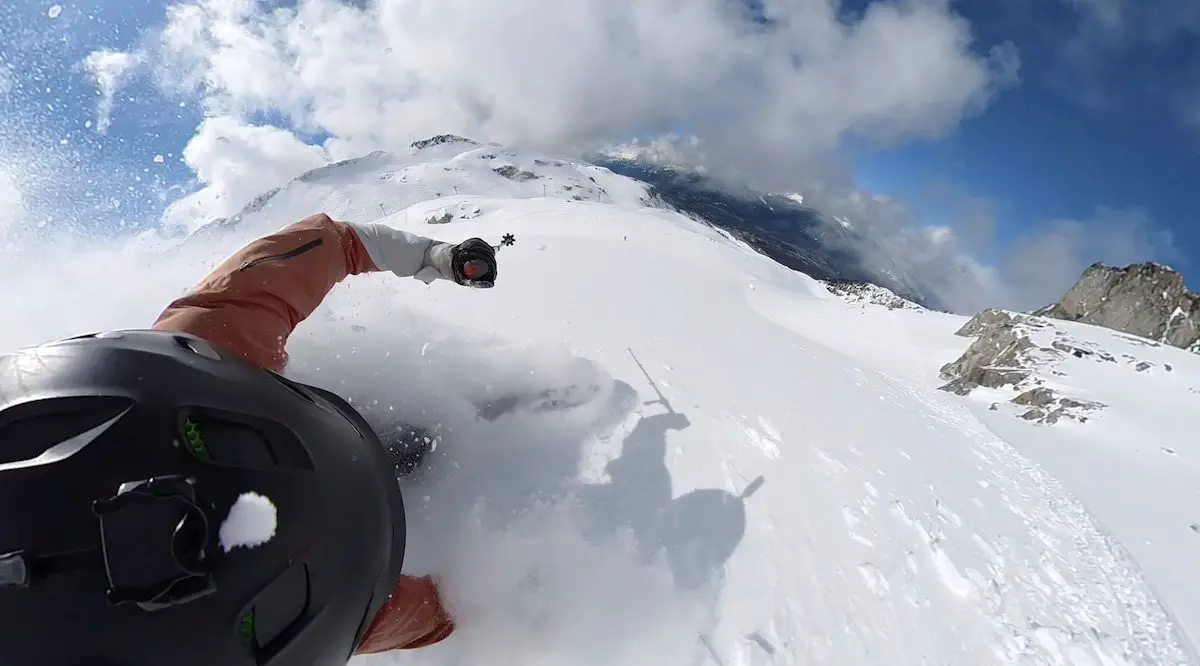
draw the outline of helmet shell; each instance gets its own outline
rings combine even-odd
[[[385,452],[368,424],[343,401],[224,354],[194,336],[153,331],[119,331],[68,339],[0,356],[0,555],[20,551],[30,558],[33,575],[28,586],[0,586],[0,654],[5,665],[144,665],[303,666],[346,663],[373,613],[382,605],[398,578],[404,550],[404,507]],[[204,565],[215,587],[211,594],[157,610],[109,602],[105,566],[47,567],[42,564],[100,548],[102,541],[93,503],[114,497],[122,485],[162,476],[179,476],[191,482],[208,521]],[[277,526],[268,541],[252,547],[222,548],[219,530],[239,496],[252,492],[268,498],[275,508]]]

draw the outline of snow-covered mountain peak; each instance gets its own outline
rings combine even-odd
[[[442,145],[460,143],[477,146],[480,145],[478,141],[452,134],[441,134],[426,139],[414,141],[411,145],[412,149],[421,150],[436,145]]]
[[[236,215],[211,221],[211,225],[220,228],[236,227],[255,232],[317,210],[348,219],[373,219],[397,212],[412,204],[445,199],[448,211],[458,207],[462,198],[522,199],[547,198],[570,201],[588,201],[638,207],[653,204],[644,183],[616,174],[603,167],[511,149],[495,143],[485,144],[457,135],[440,135],[414,142],[408,150],[398,153],[379,151],[312,169],[282,186],[263,193],[247,203]],[[192,201],[188,197],[172,206],[184,210]]]

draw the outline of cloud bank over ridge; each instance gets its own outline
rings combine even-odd
[[[381,0],[353,4],[329,0],[303,0],[286,8],[252,0],[195,0],[171,6],[161,23],[121,63],[134,63],[169,95],[202,99],[207,115],[182,155],[204,189],[172,209],[173,221],[187,226],[236,211],[252,197],[327,161],[355,157],[375,149],[402,150],[414,139],[446,131],[567,156],[641,137],[650,143],[678,132],[683,150],[667,151],[687,166],[703,166],[711,175],[776,191],[803,191],[807,200],[831,215],[846,215],[872,240],[860,249],[869,261],[907,272],[958,310],[993,304],[1033,308],[1044,295],[1019,285],[1040,283],[1016,276],[1004,261],[977,261],[957,230],[930,233],[899,202],[858,191],[841,149],[847,140],[883,147],[944,136],[1018,81],[1019,57],[1012,43],[976,44],[969,25],[943,0],[875,1],[855,15],[826,0],[769,0],[762,2],[647,0],[522,0],[483,4],[466,0]],[[1063,249],[1064,261],[1083,252],[1080,246]]]

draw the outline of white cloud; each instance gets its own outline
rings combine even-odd
[[[934,245],[938,245],[955,242],[955,237],[954,230],[948,226],[928,226],[923,229],[929,241]]]
[[[182,153],[184,161],[194,171],[204,188],[172,204],[163,215],[166,226],[191,231],[215,218],[233,215],[253,198],[327,162],[325,151],[319,147],[305,144],[289,131],[272,126],[246,124],[227,117],[218,117],[204,120]]]
[[[987,269],[973,259],[953,225],[926,226],[920,223],[905,202],[835,183],[819,191],[805,193],[806,202],[830,218],[839,217],[849,219],[857,235],[853,237],[835,236],[859,257],[863,267],[874,274],[890,276],[905,290],[932,304],[960,312],[971,311],[995,299],[994,279]]]
[[[922,225],[906,202],[851,189],[831,188],[804,199],[829,217],[845,216],[862,236],[842,241],[862,260],[864,267],[876,274],[890,276],[913,293],[929,298],[930,302],[960,313],[973,313],[990,306],[1026,311],[1058,300],[1089,265],[1097,261],[1120,266],[1142,261],[1171,262],[1177,253],[1171,233],[1155,227],[1143,211],[1132,209],[1098,209],[1090,218],[1034,221],[1027,232],[997,238],[994,234],[995,218],[989,202],[964,192],[939,194],[947,204],[948,218],[945,224]]]
[[[945,133],[963,116],[980,110],[998,89],[1013,82],[1017,58],[1010,45],[984,55],[973,52],[969,28],[942,0],[913,0],[872,4],[858,19],[847,19],[827,0],[780,0],[763,6],[771,24],[747,22],[736,3],[659,0],[512,0],[508,2],[381,0],[357,7],[332,0],[307,0],[289,8],[270,8],[251,0],[198,0],[170,7],[152,59],[163,87],[202,93],[210,115],[246,118],[265,109],[279,112],[296,128],[331,135],[328,147],[337,158],[405,145],[415,138],[446,131],[543,150],[574,149],[641,134],[655,135],[682,125],[702,138],[712,159],[746,176],[795,184],[798,174],[815,171],[845,136],[859,135],[890,142]]]
[[[854,230],[855,235],[831,234],[825,239],[851,251],[870,273],[897,281],[897,286],[935,306],[969,314],[990,306],[1026,311],[1059,299],[1088,265],[1098,260],[1114,266],[1149,260],[1167,261],[1175,254],[1170,234],[1154,227],[1142,211],[1100,209],[1088,220],[1032,221],[1031,231],[1018,235],[1003,247],[997,235],[996,205],[992,201],[943,181],[929,182],[921,201],[945,215],[935,224],[920,220],[907,201],[849,186],[843,178],[809,179],[802,202],[821,212],[829,223]],[[695,140],[654,139],[611,148],[610,154],[693,167],[704,164],[703,153]]]
[[[768,0],[762,3],[763,21],[748,21],[742,3],[718,1],[636,0],[509,0],[505,2],[394,0],[350,4],[332,0],[305,0],[285,8],[250,0],[193,0],[169,7],[162,29],[144,40],[152,45],[134,58],[153,67],[159,86],[172,93],[201,95],[208,117],[183,155],[206,188],[171,207],[166,222],[186,228],[234,212],[249,199],[326,160],[355,157],[375,149],[403,149],[414,139],[444,131],[569,156],[641,135],[638,150],[771,191],[802,191],[806,199],[863,228],[886,232],[867,253],[882,267],[933,274],[955,245],[918,231],[892,204],[858,205],[846,200],[854,191],[839,149],[850,138],[888,145],[946,135],[965,117],[981,112],[997,93],[1016,82],[1019,59],[1011,43],[983,50],[973,42],[970,27],[944,0],[878,1],[852,16],[831,0]],[[265,112],[282,119],[281,128],[328,136],[322,150],[305,146],[287,130],[258,125]]]
[[[109,126],[116,93],[131,72],[136,68],[141,58],[139,54],[105,50],[91,52],[84,60],[85,69],[95,78],[100,96],[97,106],[97,114],[96,131],[102,134],[106,133]]]

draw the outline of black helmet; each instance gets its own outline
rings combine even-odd
[[[373,615],[391,592],[400,572],[404,546],[404,508],[386,454],[368,425],[344,401],[220,353],[197,337],[153,331],[122,331],[73,338],[0,356],[0,662],[7,666],[314,665],[345,664]],[[276,510],[276,531],[264,544],[225,549],[219,532],[237,499],[248,492],[267,498]]]

